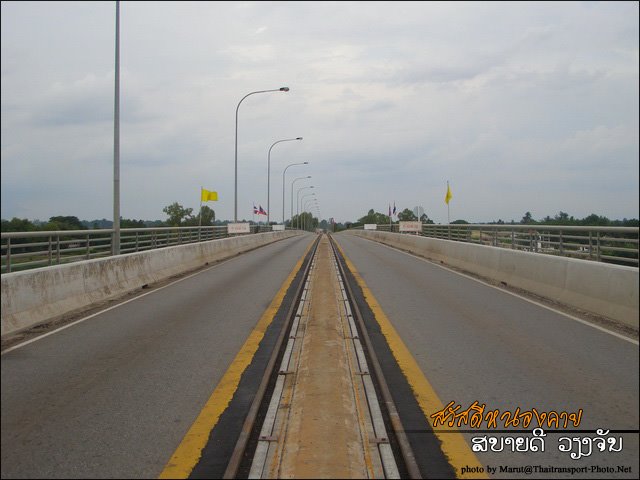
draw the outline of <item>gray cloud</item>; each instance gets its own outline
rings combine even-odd
[[[371,208],[384,212],[393,200],[402,208],[423,205],[431,219],[446,222],[445,188],[448,179],[453,190],[452,216],[473,221],[520,219],[526,210],[539,218],[562,210],[579,217],[593,212],[615,218],[638,217],[638,3],[276,2],[121,2],[121,149],[122,215],[129,218],[163,218],[162,208],[174,201],[197,208],[199,186],[219,191],[221,200],[213,206],[221,219],[233,217],[234,119],[237,102],[248,92],[288,85],[292,91],[248,97],[239,110],[239,209],[250,219],[252,202],[266,204],[266,150],[277,139],[303,136],[305,141],[278,145],[272,156],[271,209],[281,215],[282,169],[289,163],[309,161],[311,165],[289,169],[287,180],[310,173],[324,216],[353,221]],[[113,137],[113,4],[100,2],[48,3],[2,2],[2,217],[48,218],[53,215],[75,215],[87,219],[111,216]]]

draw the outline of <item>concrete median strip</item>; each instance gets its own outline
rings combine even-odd
[[[299,234],[298,232],[284,231],[234,237],[166,248],[68,264],[41,268],[27,271],[3,274],[1,278],[1,303],[2,309],[1,332],[2,337],[34,326],[77,310],[88,307],[96,303],[117,297],[170,277],[181,274],[213,262],[220,261],[273,242]]]
[[[472,468],[481,473],[483,465],[455,427],[447,427],[448,433],[442,433],[434,424],[430,414],[443,409],[443,404],[418,364],[388,317],[358,271],[342,249],[338,247],[350,271],[364,295],[365,300],[372,312],[392,352],[394,357],[411,388],[422,412],[441,444],[441,448],[449,463],[457,471],[457,478],[489,478],[483,474],[475,474],[471,475],[463,473],[463,466]]]

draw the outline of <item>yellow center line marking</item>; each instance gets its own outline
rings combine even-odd
[[[158,478],[188,478],[201,456],[202,451],[207,443],[210,433],[217,423],[220,417],[229,405],[238,387],[241,376],[252,360],[267,329],[272,322],[280,307],[287,291],[300,268],[313,243],[311,242],[256,325],[211,395],[198,416],[168,462]]]
[[[484,470],[484,466],[469,447],[461,433],[441,433],[433,424],[433,420],[430,415],[443,409],[444,406],[426,377],[368,287],[353,264],[338,244],[339,250],[362,291],[366,301],[374,316],[397,362],[413,391],[419,405],[436,436],[441,443],[442,450],[451,465],[455,470],[457,478],[489,478],[484,474],[461,474],[463,467],[480,467]],[[458,428],[446,426],[448,432]]]

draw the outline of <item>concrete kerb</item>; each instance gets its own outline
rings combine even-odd
[[[563,257],[553,256],[487,246],[403,234],[373,231],[351,230],[345,232],[371,239],[462,270],[488,278],[579,309],[612,319],[637,329],[639,325],[639,272],[637,268]]]
[[[301,234],[293,231],[274,232],[234,237],[116,256],[5,274],[0,277],[1,289],[1,333],[2,337],[34,326],[65,314],[139,289],[146,284],[151,284],[214,262],[230,258],[236,255],[279,240]]]

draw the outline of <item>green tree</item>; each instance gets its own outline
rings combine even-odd
[[[610,226],[612,222],[606,217],[597,215],[593,213],[576,223],[586,226]]]
[[[374,209],[370,209],[366,215],[358,219],[357,223],[362,224],[390,224],[390,219],[388,215],[385,215],[379,212],[375,212]]]
[[[26,232],[39,230],[37,226],[27,219],[20,219],[14,216],[10,222],[4,219],[1,220],[1,232]],[[24,253],[29,248],[16,248],[16,244],[29,243],[33,239],[25,238],[17,238],[11,240],[12,248],[12,252],[17,253]],[[37,249],[34,247],[29,250]]]
[[[163,212],[168,216],[167,222],[168,226],[180,226],[185,223],[189,221],[192,217],[193,208],[185,208],[176,202],[174,203],[170,205],[163,208]]]
[[[555,217],[554,220],[555,223],[561,225],[569,225],[570,221],[569,214],[565,212],[560,211]],[[573,217],[570,218],[573,219]]]
[[[398,219],[401,221],[417,221],[418,219],[414,213],[413,212],[413,211],[406,207],[403,211],[398,213]]]
[[[49,222],[45,224],[43,230],[51,231],[64,230],[83,230],[87,229],[81,221],[75,216],[54,216],[49,218]]]
[[[292,226],[297,227],[301,229],[305,228],[305,229],[310,231],[316,229],[319,222],[318,218],[314,217],[310,212],[303,212],[298,215],[294,215],[291,220]]]
[[[535,223],[535,221],[532,217],[532,216],[531,212],[527,211],[523,217],[520,222],[522,224],[531,224]]]
[[[120,221],[120,227],[123,228],[144,228],[146,227],[145,222],[144,220],[122,219]]]
[[[215,220],[215,211],[206,205],[203,205],[200,213],[201,219],[202,217],[201,225],[205,226],[209,226],[214,224]]]
[[[425,224],[434,224],[434,222],[428,217],[426,213],[423,213],[420,218],[420,221]]]
[[[20,219],[16,217],[13,217],[12,220],[8,221],[4,219],[1,220],[1,232],[23,232],[34,231],[38,229],[32,222],[27,219]]]
[[[366,224],[370,224],[375,222],[375,213],[374,209],[370,209],[366,215],[362,217],[357,220],[358,223]]]
[[[202,226],[209,226],[214,224],[215,220],[215,213],[209,206],[203,205],[200,213],[185,220],[182,224],[184,226],[198,226],[200,221],[200,216],[202,216]]]

